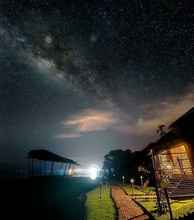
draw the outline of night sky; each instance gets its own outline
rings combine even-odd
[[[26,157],[28,150],[36,148],[44,148],[86,164],[95,163],[101,163],[105,154],[114,149],[126,149],[139,150],[157,138],[156,130],[159,124],[168,124],[194,105],[194,70],[193,66],[194,58],[194,11],[190,1],[166,0],[122,0],[118,1],[108,0],[97,0],[93,1],[81,0],[69,1],[39,0],[0,0],[0,147],[0,161],[8,163],[22,163]]]

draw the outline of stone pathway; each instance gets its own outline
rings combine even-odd
[[[118,220],[148,220],[149,218],[149,216],[148,215],[144,213],[143,209],[135,203],[131,197],[125,194],[125,193],[120,187],[116,186],[112,186],[112,197],[118,210]]]

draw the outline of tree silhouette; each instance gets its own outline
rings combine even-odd
[[[157,131],[157,135],[158,133],[161,137],[165,135],[166,133],[165,128],[166,130],[166,126],[163,124],[161,125],[159,125]]]
[[[148,177],[151,164],[151,160],[150,156],[146,155],[141,151],[137,151],[133,152],[130,150],[113,150],[108,153],[108,154],[104,156],[104,163],[103,167],[109,179],[112,179],[120,181],[122,180],[122,176],[124,176],[126,181],[130,182],[130,178],[134,178],[135,179],[137,184],[140,183],[140,176],[143,175],[145,180]]]

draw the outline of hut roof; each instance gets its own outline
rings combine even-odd
[[[175,121],[169,126],[170,129],[174,128],[178,128],[183,129],[187,128],[187,130],[189,130],[194,127],[194,108],[192,108],[184,114]]]
[[[158,151],[164,148],[167,148],[170,142],[171,143],[176,142],[176,140],[184,139],[188,139],[189,138],[193,140],[194,119],[194,108],[191,108],[191,109],[180,117],[169,126],[169,131],[160,138],[154,143],[152,143],[145,147],[143,151],[148,152],[152,149],[155,151]]]
[[[28,158],[36,159],[45,161],[49,161],[65,163],[70,163],[75,165],[79,165],[76,161],[60,156],[47,150],[41,149],[37,149],[39,150],[31,150],[28,154]]]
[[[183,138],[178,134],[174,132],[170,131],[167,133],[155,142],[148,144],[143,150],[143,151],[148,153],[151,149],[155,151],[156,152],[157,152],[163,149],[168,148],[169,145],[173,143],[177,140],[179,140]]]

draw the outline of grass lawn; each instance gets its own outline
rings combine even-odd
[[[176,201],[172,201],[171,204],[172,211],[173,213],[173,217],[176,219],[180,218],[178,217],[183,217],[183,216],[194,212],[194,199],[190,199],[188,200]],[[150,212],[151,212],[154,217],[158,220],[169,220],[168,215],[163,215],[159,217],[155,214],[154,213],[156,210],[156,205],[155,201],[151,201],[152,200],[148,201],[139,201],[139,203],[143,206]]]
[[[124,185],[123,187],[125,190],[129,195],[133,194],[141,196],[146,195],[144,194],[149,195],[149,194],[151,195],[152,193],[152,196],[154,192],[155,194],[154,188],[152,187],[147,187],[141,190],[136,188],[137,187],[133,187],[132,189],[131,185]]]
[[[185,215],[187,215],[194,212],[194,199],[190,199],[188,200],[176,201],[172,201],[171,204],[171,206],[173,214],[173,218],[176,219],[177,219],[184,216]],[[159,217],[154,214],[155,219],[158,220],[169,220],[169,214],[163,215]],[[152,202],[150,202],[150,205],[152,211],[153,209]],[[145,207],[146,209],[146,204]],[[149,206],[148,209],[149,211]],[[144,205],[143,203],[142,205]]]
[[[124,187],[123,185],[123,187],[128,194],[131,195],[133,194],[138,195],[142,195],[143,197],[144,194],[145,193],[135,188],[133,188],[130,186],[125,185]]]
[[[131,186],[127,185],[129,186],[124,186],[124,188],[129,195],[134,194],[139,196],[136,200],[146,209],[157,219],[155,220],[167,220],[169,219],[168,215],[163,215],[159,217],[155,214],[156,212],[156,203],[155,199],[151,199],[145,200],[141,199],[141,195],[142,196],[145,194],[149,195],[149,192],[153,192],[155,188],[151,188],[149,187],[143,190],[134,189],[132,190]],[[183,216],[194,212],[194,199],[189,199],[185,200],[179,200],[181,201],[176,200],[172,200],[171,202],[171,206],[174,218],[177,219],[180,217],[184,217]]]
[[[104,186],[102,188],[102,194],[101,199],[99,198],[100,188],[98,187],[88,193],[87,192],[86,209],[87,220],[115,220],[115,215],[116,213],[112,199],[110,197],[110,187]]]
[[[129,185],[123,185],[125,186],[121,186],[127,193],[128,195],[133,196],[133,198],[140,200],[140,199],[142,200],[143,199],[144,201],[145,196],[147,199],[151,198],[149,199],[153,199],[154,196],[155,198],[155,192],[153,187],[147,187],[143,189],[138,189],[137,187],[133,187],[133,188]]]
[[[194,212],[194,199],[190,199],[188,200],[176,201],[172,202],[171,206],[173,211],[173,215],[175,218],[182,217],[187,214],[192,213]]]

